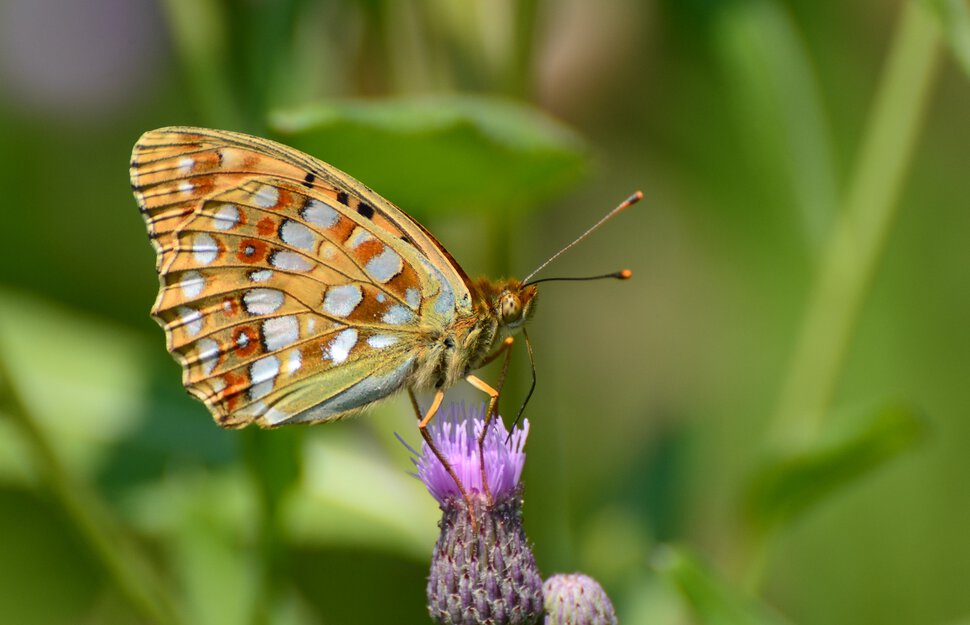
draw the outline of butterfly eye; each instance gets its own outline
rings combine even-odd
[[[520,300],[512,293],[507,291],[500,294],[498,310],[500,319],[503,324],[512,324],[520,320],[522,310]]]

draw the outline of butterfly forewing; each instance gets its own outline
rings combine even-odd
[[[445,250],[410,217],[347,175],[289,147],[246,135],[193,128],[166,128],[145,133],[133,149],[131,183],[156,250],[161,289],[152,312],[166,331],[169,349],[183,367],[183,381],[189,392],[205,402],[221,425],[240,426],[255,421],[262,425],[336,419],[400,389],[427,336],[472,309],[467,278]]]

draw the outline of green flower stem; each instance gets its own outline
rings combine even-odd
[[[865,133],[856,168],[834,231],[821,258],[818,273],[773,420],[775,434],[789,442],[802,442],[814,439],[828,410],[858,316],[882,252],[894,216],[897,202],[924,118],[941,57],[938,27],[924,7],[916,2],[907,2],[892,47]]]
[[[817,277],[771,425],[775,444],[799,445],[816,440],[829,409],[864,298],[868,291],[894,217],[896,205],[925,115],[941,56],[939,28],[922,3],[906,2],[863,139],[857,165],[833,233],[821,257]],[[753,537],[748,546],[746,583],[751,591],[759,586],[774,543],[775,531]]]
[[[52,493],[111,577],[121,594],[145,621],[168,625],[183,622],[175,601],[170,595],[147,554],[127,532],[102,499],[88,486],[67,469],[52,446],[46,434],[33,417],[15,385],[4,360],[0,357],[0,390],[5,390],[7,408],[12,419],[19,424],[33,450],[37,465]]]

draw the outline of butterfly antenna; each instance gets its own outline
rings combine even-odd
[[[521,330],[526,345],[531,367],[531,383],[530,388],[510,428],[506,444],[510,441],[515,428],[522,418],[524,411],[532,396],[536,386],[536,371],[534,353],[532,346],[524,326]]]
[[[591,227],[572,242],[556,253],[527,276],[523,279],[523,283],[528,283],[531,278],[564,253],[573,247],[596,230],[612,217],[640,201],[643,197],[642,191],[637,191],[630,196]],[[603,276],[604,277],[611,277],[611,275]]]

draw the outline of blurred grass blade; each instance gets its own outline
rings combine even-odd
[[[284,136],[282,140],[344,170],[416,216],[459,209],[464,212],[480,210],[493,212],[524,209],[564,191],[581,177],[587,166],[587,148],[576,133],[537,109],[507,100],[470,96],[443,96],[365,101],[351,100],[321,104],[296,110],[279,110],[271,116],[270,125]]]
[[[777,3],[764,0],[728,4],[719,21],[719,54],[728,75],[729,89],[744,140],[740,148],[746,150],[761,178],[760,184],[776,187],[785,204],[795,203],[807,244],[815,251],[820,247],[829,229],[839,203],[831,131],[823,108],[820,90],[808,52],[787,11]]]
[[[970,77],[970,5],[964,0],[924,0],[931,9],[936,12],[941,22],[943,34],[957,61],[965,73]]]
[[[790,364],[784,379],[772,422],[772,437],[789,441],[812,440],[829,408],[859,316],[880,261],[896,213],[898,197],[904,186],[929,107],[941,56],[938,27],[923,5],[909,2],[904,4],[880,81],[843,206],[820,258],[814,287],[810,293]]]
[[[861,426],[833,441],[822,441],[816,447],[769,462],[758,471],[751,482],[747,499],[747,510],[750,520],[758,527],[776,526],[790,521],[820,502],[913,447],[922,439],[925,432],[924,420],[913,409],[892,404],[875,411],[868,416]]]
[[[694,622],[703,625],[789,625],[790,622],[728,584],[711,571],[686,550],[672,547],[663,547],[653,558],[654,567],[679,593],[694,617]]]

